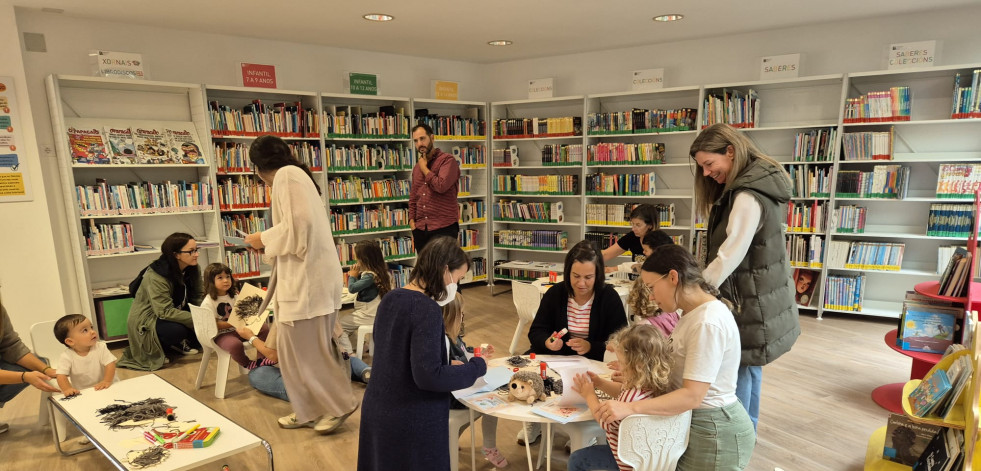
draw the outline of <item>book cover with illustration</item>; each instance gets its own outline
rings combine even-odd
[[[815,306],[814,293],[817,292],[816,288],[820,280],[820,271],[798,268],[794,270],[793,276],[795,289],[795,300],[799,306]]]
[[[254,333],[258,333],[264,323],[268,320],[270,312],[268,308],[263,312],[258,311],[265,299],[266,291],[256,287],[248,283],[245,283],[236,297],[232,311],[227,321],[236,328],[247,327]]]
[[[186,164],[206,164],[204,156],[193,125],[185,128],[167,128],[165,131],[168,137],[170,145],[169,151],[177,163]]]
[[[165,132],[158,129],[152,129],[136,128],[134,132],[134,138],[136,147],[137,155],[141,162],[149,164],[173,164],[178,162],[169,154],[169,143]]]
[[[131,128],[118,128],[109,126],[105,130],[105,134],[109,145],[111,158],[113,164],[136,164],[141,163],[137,156],[135,142]]]
[[[911,467],[921,455],[935,435],[943,429],[941,426],[917,423],[902,414],[892,414],[888,419],[883,452],[883,458],[895,462]]]
[[[534,406],[529,410],[533,413],[545,417],[560,423],[565,424],[570,422],[577,418],[582,414],[591,414],[588,408],[585,404],[581,405],[560,405],[558,400],[550,400],[543,404]]]
[[[97,128],[89,128],[85,129],[69,127],[68,131],[68,135],[73,164],[110,164],[109,154],[101,131]]]
[[[945,308],[912,303],[906,303],[902,317],[903,321],[902,342],[900,346],[902,350],[935,353],[943,353],[949,345],[953,344],[957,311],[953,308]]]
[[[952,386],[948,378],[946,371],[942,369],[937,369],[929,377],[924,379],[910,394],[909,398],[911,409],[914,414],[919,417],[925,417],[930,414],[933,409],[944,397],[952,388]]]

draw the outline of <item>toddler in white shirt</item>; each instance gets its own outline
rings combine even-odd
[[[105,343],[98,341],[98,335],[88,318],[79,314],[69,314],[58,320],[54,328],[55,337],[68,347],[59,359],[56,368],[58,385],[66,397],[79,394],[80,390],[93,386],[97,390],[108,388],[115,379],[116,358],[108,349]]]

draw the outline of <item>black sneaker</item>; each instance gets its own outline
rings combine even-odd
[[[201,353],[196,349],[191,347],[188,341],[185,338],[180,344],[171,346],[172,350],[179,353],[183,355],[191,355]]]

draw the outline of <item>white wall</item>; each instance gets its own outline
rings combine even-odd
[[[42,182],[41,163],[39,159],[32,109],[29,95],[13,6],[6,0],[0,0],[0,75],[13,76],[23,141],[17,143],[26,174],[31,181],[33,201],[0,203],[0,296],[11,318],[14,328],[29,346],[29,327],[35,322],[56,319],[65,314],[65,305],[60,295],[62,288],[58,262],[54,250],[54,233],[49,216],[49,207],[59,202],[58,195],[48,195]]]
[[[751,81],[759,80],[760,61],[763,56],[802,53],[800,76],[845,73],[885,69],[886,48],[893,43],[933,40],[942,41],[940,65],[981,63],[981,36],[977,27],[981,22],[981,5],[975,7],[808,26],[604,51],[499,63],[482,66],[489,94],[484,98],[491,101],[527,99],[527,79],[554,77],[554,96],[561,96],[630,91],[630,73],[637,69],[665,68],[665,87]]]

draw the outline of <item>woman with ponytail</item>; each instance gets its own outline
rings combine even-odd
[[[342,272],[329,224],[328,214],[308,167],[294,158],[288,145],[278,137],[266,135],[256,139],[249,148],[250,158],[260,178],[272,187],[272,227],[262,232],[247,235],[245,242],[257,249],[264,249],[265,255],[273,260],[273,269],[266,299],[274,312],[277,325],[277,337],[275,341],[285,388],[295,413],[278,420],[281,428],[313,427],[318,433],[326,434],[336,430],[359,405],[349,382],[346,362],[332,336],[341,304]]]
[[[633,402],[605,401],[594,415],[605,425],[633,414],[674,415],[692,410],[692,418],[688,447],[678,464],[677,470],[742,470],[748,465],[756,440],[753,424],[735,393],[741,351],[739,334],[728,302],[719,298],[719,291],[702,277],[701,269],[687,249],[676,244],[657,247],[641,268],[641,278],[651,291],[651,297],[665,311],[681,310],[683,314],[670,338],[674,350],[670,392],[657,397]]]

